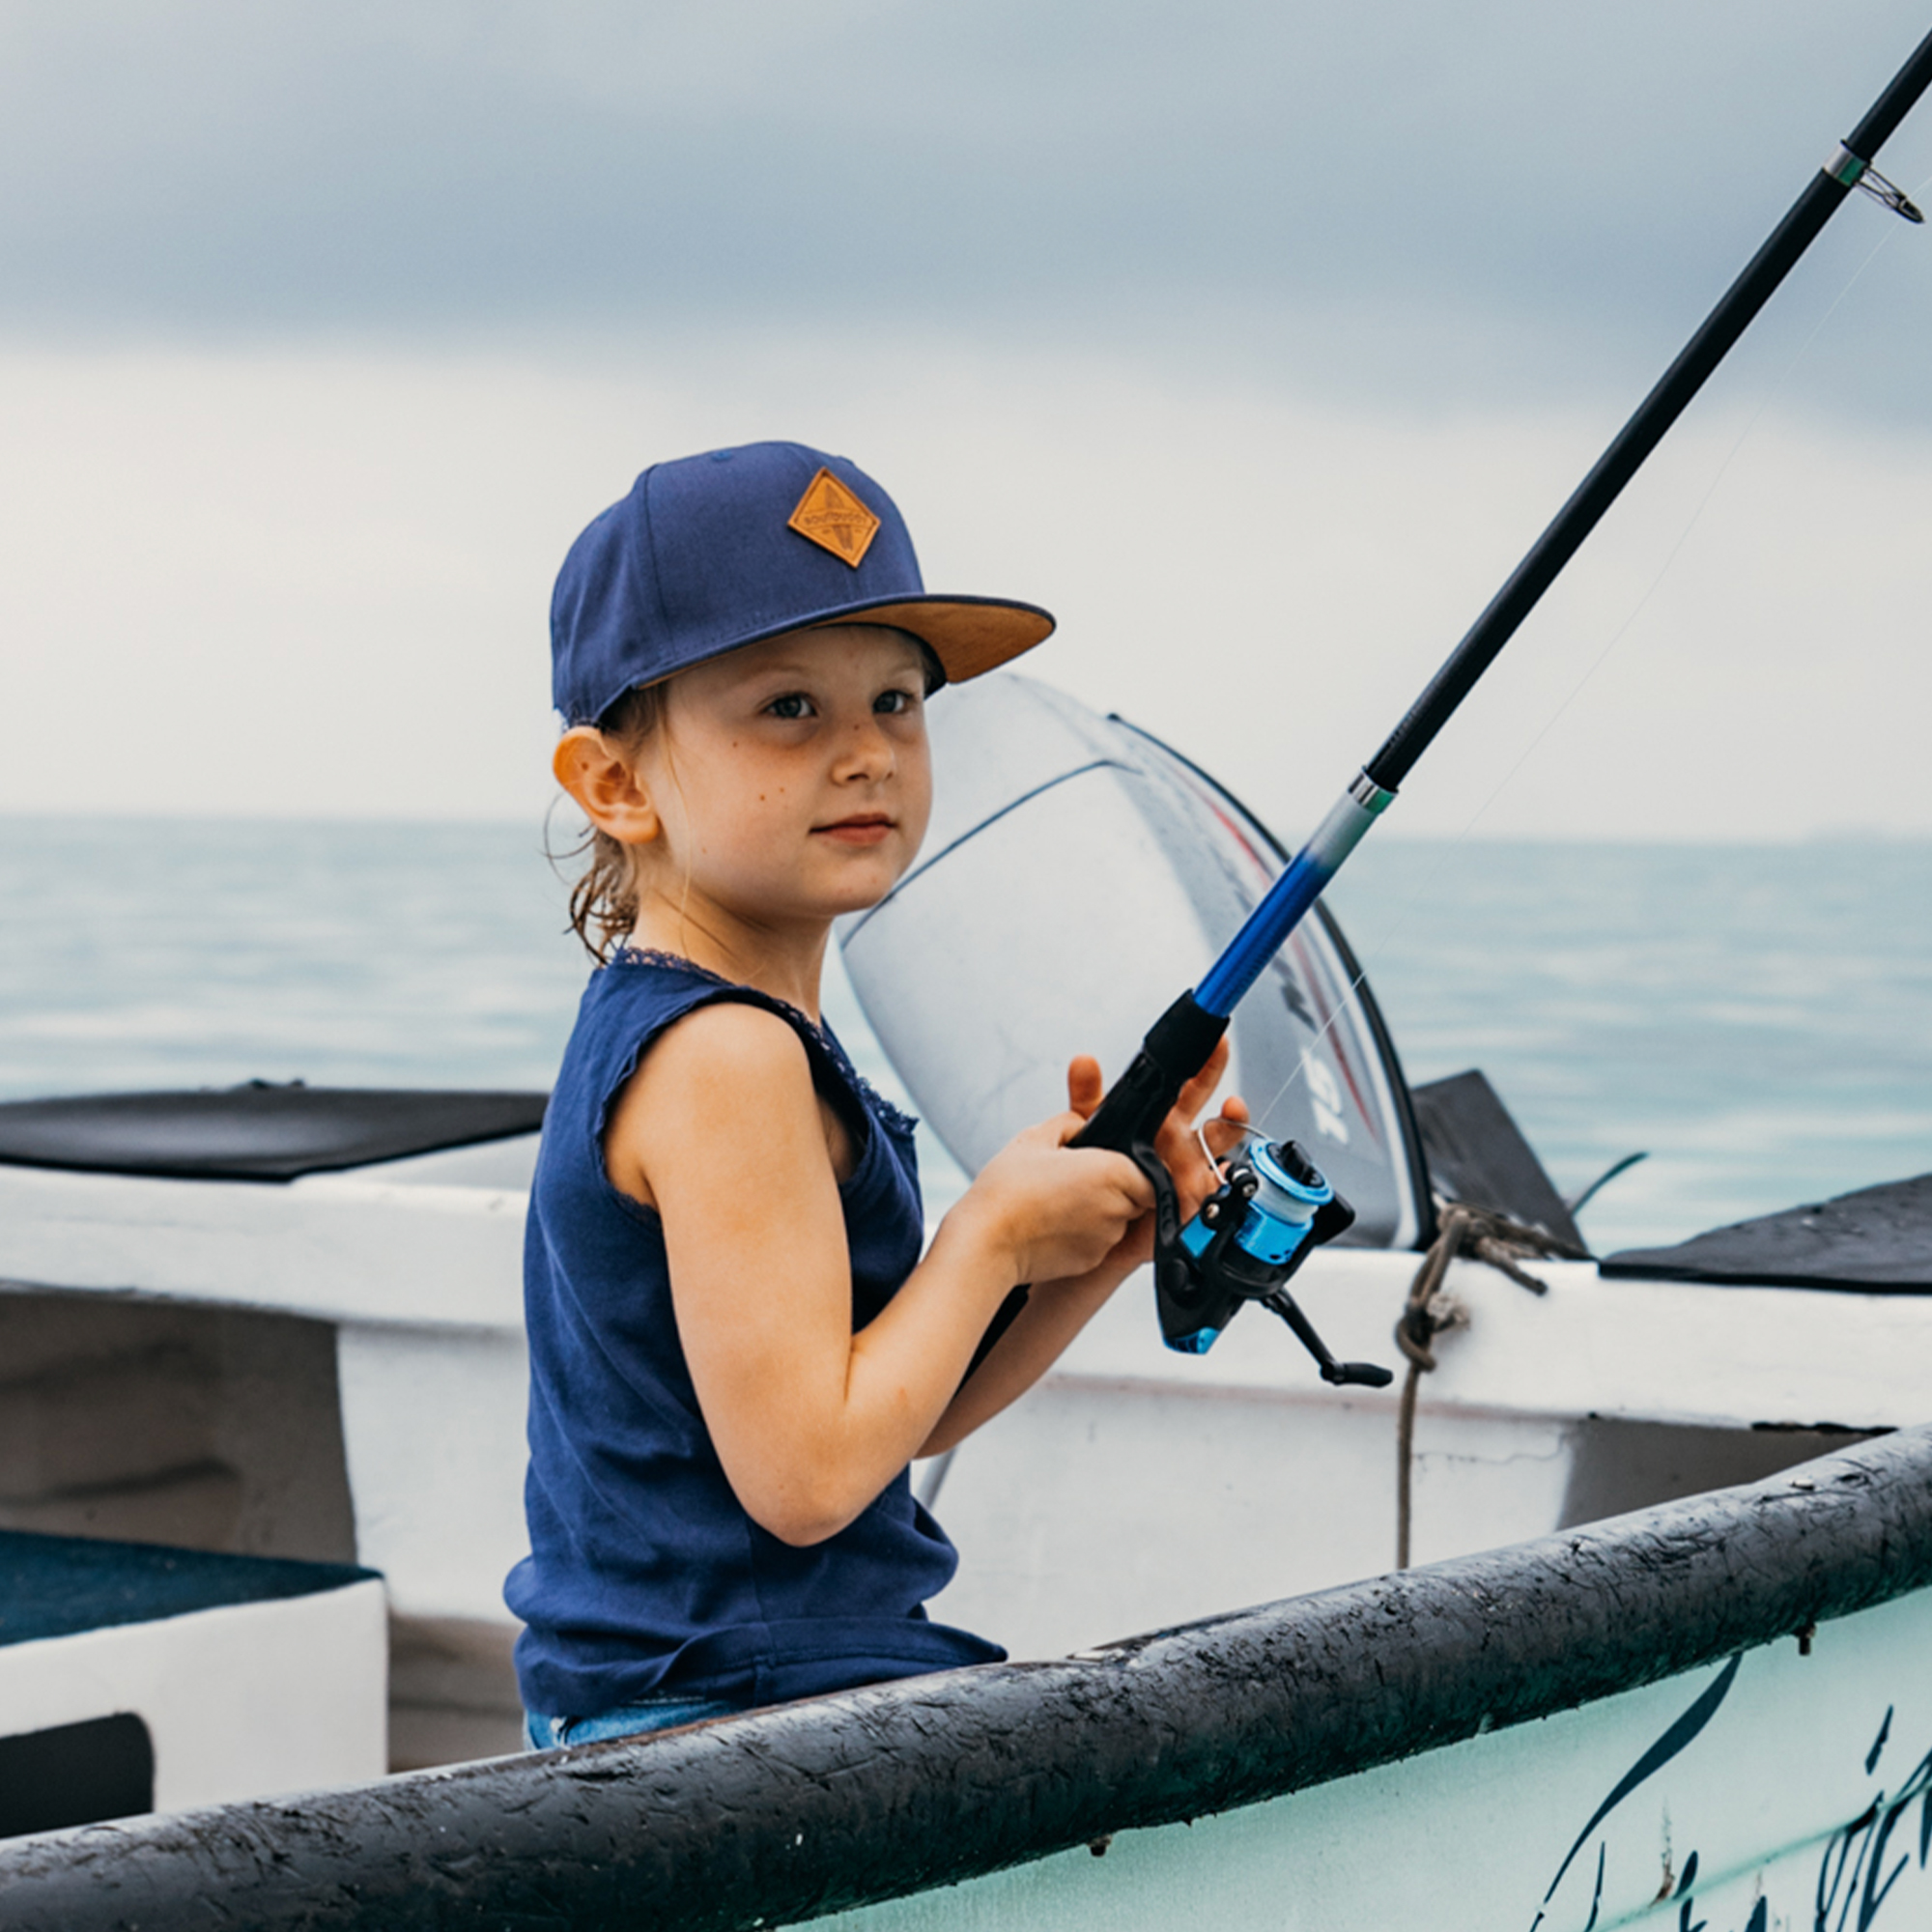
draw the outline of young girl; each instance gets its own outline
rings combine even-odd
[[[1092,1059],[1069,1068],[1069,1111],[1020,1135],[982,1170],[924,1252],[911,1123],[867,1088],[819,1016],[820,970],[834,919],[879,902],[914,861],[931,791],[923,707],[941,683],[990,669],[1045,638],[1053,620],[1027,605],[925,595],[904,525],[883,490],[844,460],[771,442],[657,466],[584,532],[566,558],[553,608],[555,697],[567,724],[554,768],[593,827],[593,861],[572,902],[579,929],[599,954],[546,1119],[526,1234],[526,1299],[532,1379],[526,1501],[532,1553],[510,1574],[505,1600],[526,1624],[517,1658],[533,1747],[621,1735],[874,1681],[1004,1657],[994,1643],[928,1620],[923,1605],[953,1574],[953,1547],[909,1492],[908,1462],[951,1447],[1029,1387],[1150,1249],[1150,1188],[1124,1156],[1065,1146],[1102,1093]],[[1219,1060],[1182,1096],[1161,1141],[1189,1213],[1212,1181],[1189,1129],[1220,1073]],[[976,1368],[975,1353],[1010,1291],[1028,1282],[1032,1297]],[[1232,1100],[1209,1130],[1232,1142],[1245,1111]]]

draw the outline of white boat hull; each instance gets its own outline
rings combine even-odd
[[[1932,1923],[1932,1884],[1924,1850],[1932,1747],[1932,1592],[1823,1625],[1804,1655],[1795,1636],[1723,1663],[1234,1811],[1116,1835],[1098,1858],[1086,1846],[976,1880],[813,1921],[838,1932],[957,1932],[1021,1924],[1039,1932],[1172,1932],[1190,1925],[1280,1928],[1280,1932],[1382,1932],[1394,1925],[1465,1932],[1584,1932],[1584,1927],[1700,1925],[1710,1932],[1759,1932],[1801,1926],[1911,1928]],[[1714,1693],[1719,1700],[1694,1735],[1599,1817],[1605,1804]]]

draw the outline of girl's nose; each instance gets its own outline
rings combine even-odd
[[[863,721],[856,724],[841,748],[837,769],[839,777],[877,779],[891,774],[895,761],[895,753],[891,740],[881,726],[876,717],[868,712]]]

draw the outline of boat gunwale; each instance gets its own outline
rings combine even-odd
[[[1511,1546],[1154,1634],[1053,1662],[988,1665],[891,1683],[658,1735],[412,1774],[347,1790],[87,1827],[0,1846],[0,1880],[14,1931],[201,1924],[211,1897],[249,1925],[422,1927],[508,1922],[595,1928],[648,1921],[696,1928],[773,1927],[973,1879],[1106,1837],[1260,1803],[1685,1673],[1932,1584],[1932,1425],[1868,1439],[1778,1475]]]

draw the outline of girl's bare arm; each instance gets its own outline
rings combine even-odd
[[[994,1312],[1015,1282],[1080,1280],[1114,1255],[1151,1202],[1146,1181],[1122,1155],[1063,1147],[1083,1117],[1074,1111],[1021,1135],[988,1165],[886,1309],[855,1336],[851,1327],[851,1268],[826,1129],[803,1043],[785,1020],[748,1004],[723,1003],[693,1011],[659,1037],[620,1095],[605,1133],[606,1166],[613,1184],[661,1213],[678,1333],[707,1428],[733,1491],[752,1518],[789,1544],[821,1542],[857,1517],[933,1435]]]

